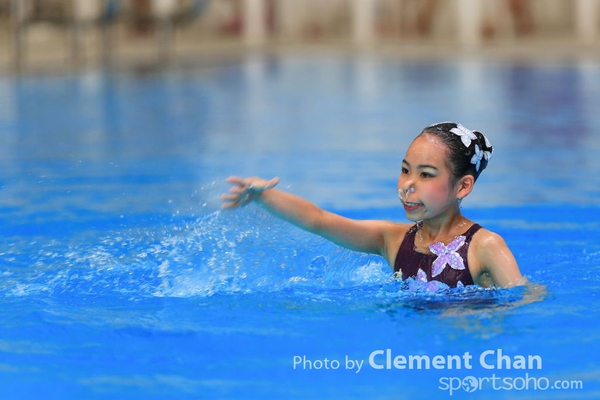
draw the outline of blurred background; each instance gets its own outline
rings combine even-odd
[[[598,51],[600,10],[597,0],[30,0],[0,0],[0,69],[5,70],[54,70],[107,65],[120,66],[132,64],[161,65],[211,59],[217,56],[264,49],[275,50],[321,46],[351,51],[362,49],[433,54],[461,51],[521,51],[526,55],[532,48],[542,48],[541,53],[551,54],[557,51],[590,54]]]
[[[375,349],[402,347],[404,354],[476,354],[491,348],[514,354],[542,354],[545,377],[585,381],[585,391],[555,392],[561,398],[600,398],[599,320],[588,317],[600,313],[600,76],[600,0],[0,0],[0,399],[213,398],[439,398],[434,371],[355,373],[293,370],[293,355],[362,359]],[[465,215],[504,237],[530,281],[548,286],[546,300],[520,308],[522,292],[469,291],[446,300],[401,290],[379,259],[349,252],[281,222],[252,206],[229,213],[218,212],[227,175],[281,177],[280,187],[348,217],[408,222],[396,195],[401,159],[409,143],[428,123],[455,120],[488,135],[495,148],[494,160],[464,204]],[[536,392],[511,393],[510,398],[533,398]]]

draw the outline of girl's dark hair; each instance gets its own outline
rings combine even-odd
[[[420,134],[428,134],[434,136],[446,145],[448,158],[454,182],[464,176],[472,175],[476,181],[482,171],[486,168],[493,152],[493,148],[485,136],[480,131],[471,131],[456,123],[448,122],[443,122],[426,127]]]

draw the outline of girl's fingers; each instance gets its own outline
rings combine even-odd
[[[242,186],[246,186],[246,180],[240,177],[235,176],[231,176],[226,179],[226,182],[239,185]]]
[[[242,186],[232,186],[229,190],[230,193],[237,194],[241,194],[246,191],[246,188]]]
[[[249,178],[245,179],[237,176],[230,176],[225,181],[233,185],[229,190],[229,192],[220,196],[220,199],[224,202],[221,207],[223,209],[229,209],[243,206],[248,203],[265,190],[272,188],[279,182],[279,178],[273,178],[267,181],[259,178]]]
[[[239,195],[227,194],[222,194],[221,196],[220,194],[220,199],[226,201],[235,201],[239,199],[240,197]]]
[[[267,185],[270,189],[271,188],[275,186],[279,183],[279,178],[277,177],[275,177],[267,181]]]

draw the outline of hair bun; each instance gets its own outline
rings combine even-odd
[[[452,173],[455,178],[459,178],[465,175],[473,175],[476,180],[481,172],[486,168],[488,163],[492,156],[493,148],[491,144],[485,135],[479,131],[474,131],[466,128],[462,125],[458,123],[448,122],[440,122],[427,127],[421,132],[434,135],[441,139],[444,144],[448,147],[448,155],[452,168]]]

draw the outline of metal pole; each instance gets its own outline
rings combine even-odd
[[[353,37],[355,44],[362,45],[372,44],[376,37],[375,30],[376,8],[376,0],[352,0]]]
[[[481,0],[457,0],[457,23],[459,31],[459,42],[463,47],[474,48],[480,45],[482,40],[480,32],[481,22]]]
[[[76,66],[80,65],[81,57],[81,51],[80,53],[81,45],[82,21],[85,15],[85,4],[80,1],[82,0],[72,0],[72,12],[70,24],[71,24],[71,62]]]
[[[23,0],[11,0],[11,22],[13,38],[13,64],[16,69],[21,69],[23,65],[23,61],[26,51],[26,43],[24,34],[26,20],[25,9],[25,4]]]
[[[171,56],[171,48],[173,44],[174,29],[173,22],[173,16],[175,12],[176,5],[174,0],[154,0],[153,5],[153,16],[158,22],[158,56],[160,62],[168,62]]]
[[[246,44],[253,45],[253,44],[257,45],[264,44],[266,37],[265,14],[265,0],[243,0],[243,37]]]
[[[598,31],[598,0],[576,0],[575,5],[575,19],[577,35],[581,43],[588,45],[593,44],[596,42]]]

